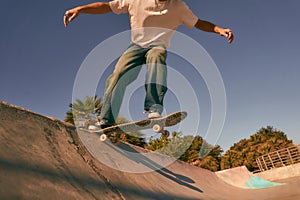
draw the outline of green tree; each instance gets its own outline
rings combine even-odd
[[[75,125],[74,119],[72,111],[72,104],[69,104],[69,109],[66,114],[65,120],[63,121],[68,122],[72,124]]]
[[[207,169],[214,172],[220,170],[221,153],[223,152],[223,151],[219,145],[214,146],[210,144],[207,143],[202,137],[198,136],[196,136],[188,150],[180,157],[180,159],[193,165],[196,166]]]
[[[272,127],[273,126],[262,127],[256,134],[251,135],[249,139],[244,139],[233,145],[221,158],[221,169],[226,169],[245,165],[251,172],[258,169],[256,162],[256,158],[263,155],[267,154],[271,152],[279,150],[293,145],[292,141],[288,139],[285,133]]]
[[[97,122],[96,116],[100,113],[102,106],[101,102],[101,98],[97,98],[97,96],[89,96],[85,98],[87,99],[81,100],[77,99],[73,104],[69,104],[69,106],[70,110],[66,113],[65,121],[71,123],[75,125],[80,120],[83,122],[86,127],[90,124],[93,124]]]
[[[196,136],[196,137],[189,135],[182,136],[182,133],[178,132],[172,132],[172,138],[166,138],[162,137],[150,140],[146,148],[153,151],[157,151],[164,154],[177,158],[183,161],[191,164],[197,166],[208,169],[212,171],[216,171],[220,169],[220,157],[223,150],[218,146],[213,146],[208,144],[203,140],[201,136]]]

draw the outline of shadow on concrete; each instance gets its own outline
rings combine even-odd
[[[71,174],[62,171],[66,169],[61,169],[61,174],[44,166],[33,165],[33,164],[22,162],[21,161],[17,162],[9,161],[4,159],[0,159],[0,169],[2,173],[25,174],[29,175],[33,177],[40,176],[50,181],[57,183],[61,181],[62,182],[66,181],[70,184],[74,186],[79,184],[80,186],[89,188],[93,187],[96,189],[100,190],[105,187],[103,183],[102,185],[96,178],[89,177],[85,177],[79,174]],[[155,199],[169,199],[194,200],[194,198],[181,197],[177,195],[168,194],[150,191],[145,189],[141,190],[137,190],[133,187],[122,185],[124,186],[118,186],[118,189],[122,191],[126,191],[127,194],[134,194],[134,196],[139,196],[142,200],[146,197],[155,197]],[[101,197],[94,197],[97,199],[101,199]]]
[[[174,182],[183,186],[201,193],[203,193],[204,192],[200,189],[190,184],[192,184],[196,182],[190,178],[173,172],[157,163],[145,156],[129,145],[125,143],[121,143],[117,145],[118,148],[113,147],[110,149],[113,149],[117,151],[124,156],[133,161],[142,164],[147,167],[151,169],[162,176]],[[106,143],[107,145],[112,146],[114,145],[110,143]],[[139,156],[134,156],[134,154],[138,155]]]

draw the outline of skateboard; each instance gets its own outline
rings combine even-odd
[[[100,141],[104,141],[108,138],[113,139],[111,140],[116,140],[117,136],[122,134],[137,131],[149,129],[151,129],[156,133],[161,133],[166,139],[170,135],[169,131],[168,131],[163,128],[173,126],[179,123],[187,117],[187,112],[183,111],[179,111],[160,118],[148,119],[141,120],[117,125],[109,127],[104,129],[91,131],[100,135]]]

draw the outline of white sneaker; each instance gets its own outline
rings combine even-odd
[[[99,128],[98,127],[93,125],[89,125],[88,128],[90,130],[98,130]]]
[[[162,117],[160,113],[158,112],[150,112],[148,116],[148,119],[161,118]]]
[[[104,124],[106,123],[103,121],[98,121],[95,125],[100,128],[102,129],[107,128],[113,125]]]

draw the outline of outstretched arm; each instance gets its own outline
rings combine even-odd
[[[78,15],[82,13],[93,14],[103,14],[108,13],[112,11],[110,7],[108,2],[95,2],[97,3],[93,3],[81,6],[76,7],[65,12],[64,18],[64,22],[65,28],[68,24],[68,23],[75,19]]]
[[[208,32],[212,32],[217,33],[227,38],[229,43],[233,42],[234,36],[232,32],[231,29],[226,28],[226,29],[220,27],[216,25],[211,23],[212,22],[205,21],[198,19],[197,23],[195,25],[196,28],[200,30]]]

